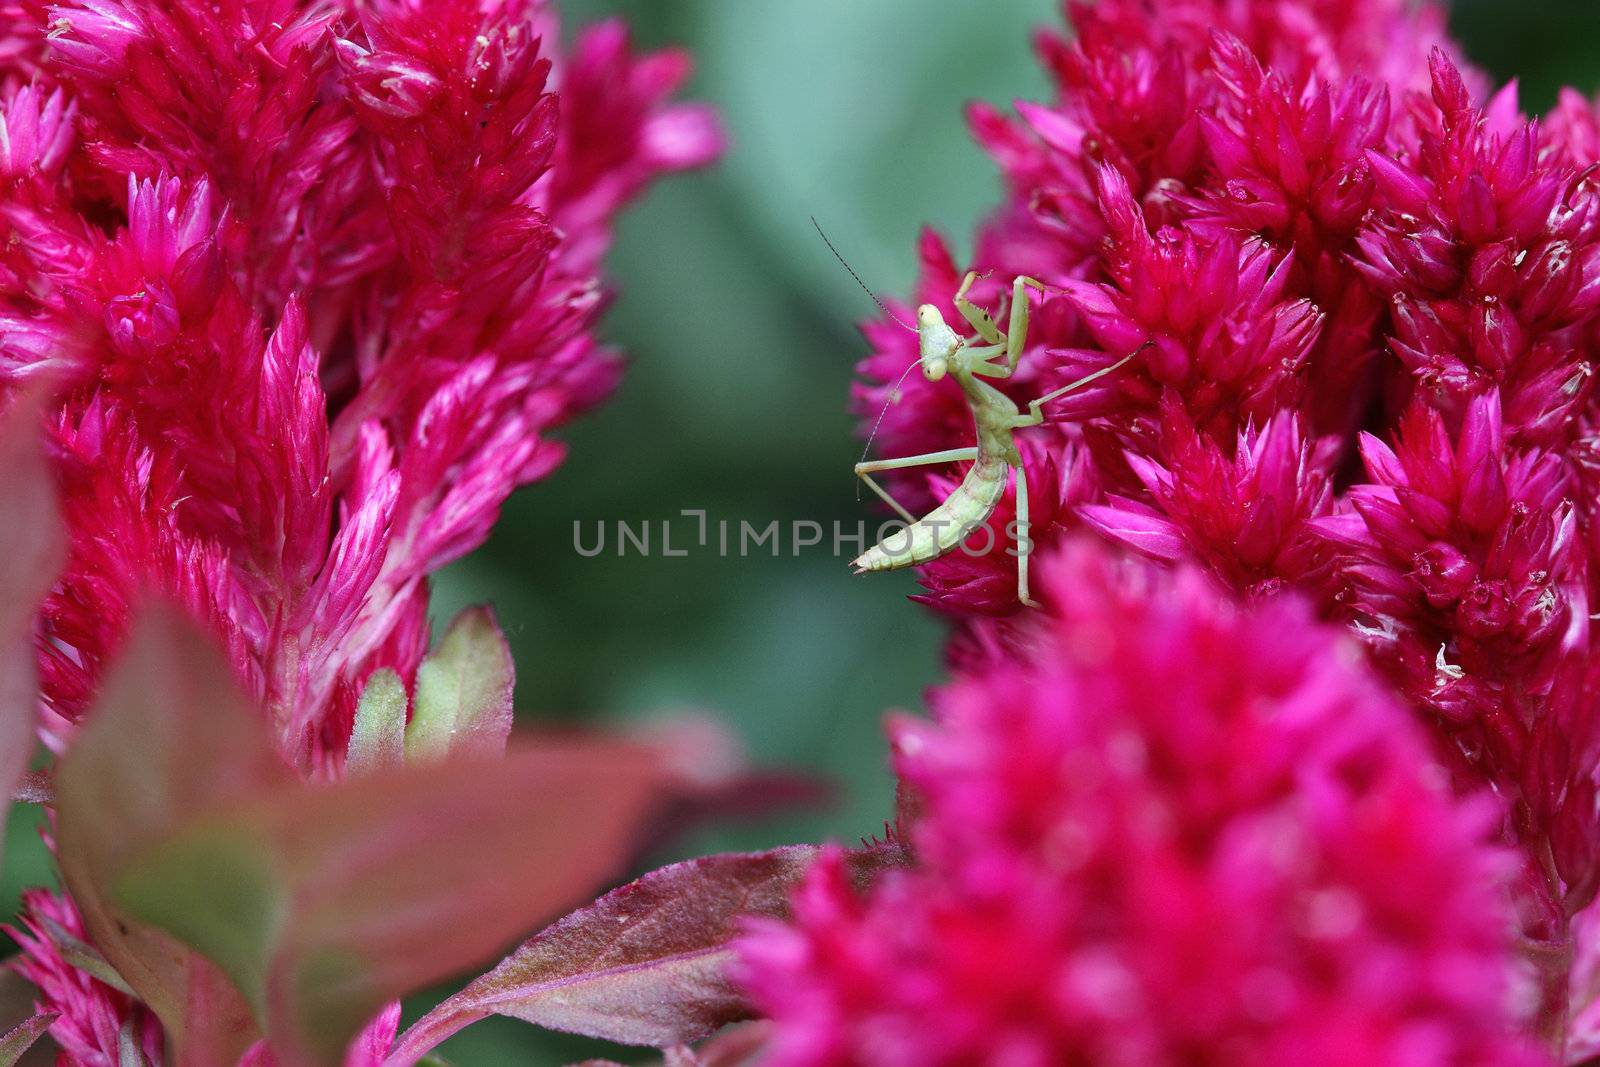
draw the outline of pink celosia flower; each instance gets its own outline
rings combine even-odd
[[[1054,374],[1063,384],[1104,368],[1149,343],[1137,360],[1138,369],[1064,397],[1058,410],[1065,417],[1121,416],[1134,422],[1127,434],[1138,435],[1154,414],[1155,400],[1165,391],[1181,397],[1189,417],[1212,434],[1232,434],[1249,419],[1259,419],[1298,402],[1303,380],[1302,368],[1321,330],[1322,316],[1311,301],[1286,294],[1292,259],[1261,243],[1244,243],[1230,230],[1210,239],[1191,229],[1164,229],[1154,235],[1120,172],[1104,167],[1099,173],[1100,205],[1109,229],[1109,254],[1104,265],[1110,283],[1066,282],[1067,293],[1093,343],[1093,348],[1061,350]]]
[[[977,235],[978,302],[1002,310],[1008,279],[1026,273],[1058,289],[1035,295],[1022,371],[1003,387],[1020,402],[1134,354],[1125,368],[1049,406],[1050,423],[1023,433],[1023,456],[1075,477],[1035,519],[1034,540],[1052,545],[1086,526],[1162,562],[1197,561],[1243,596],[1300,588],[1324,616],[1350,624],[1384,676],[1436,731],[1453,780],[1467,792],[1491,787],[1506,802],[1504,833],[1525,849],[1518,912],[1545,979],[1541,1029],[1560,1030],[1569,923],[1600,887],[1596,806],[1596,663],[1590,622],[1600,541],[1600,435],[1589,353],[1600,312],[1594,160],[1600,136],[1596,107],[1570,92],[1542,125],[1520,115],[1514,85],[1488,96],[1483,79],[1454,60],[1436,7],[1388,2],[1112,0],[1069,6],[1075,39],[1043,38],[1043,59],[1060,92],[1051,105],[1019,104],[1016,119],[980,105],[972,126],[1005,175],[1008,196]],[[890,385],[915,354],[908,336],[877,323],[853,403],[863,417],[889,401],[879,437],[883,455],[933,451],[970,442],[972,430],[951,382]],[[1018,655],[1016,600],[1005,593],[1009,557],[939,560],[921,569],[930,602],[964,622],[950,648],[954,663],[980,665]],[[963,270],[928,236],[918,299],[943,304]],[[906,499],[934,501],[949,473],[902,472],[895,487]]]
[[[340,774],[358,693],[374,669],[391,667],[409,684],[428,645],[428,574],[481,544],[509,492],[552,471],[564,453],[547,431],[606,396],[619,365],[591,333],[606,299],[599,268],[617,211],[659,175],[713,159],[721,138],[707,110],[668,102],[689,71],[682,54],[635,55],[620,23],[588,30],[567,57],[556,53],[561,29],[547,3],[267,3],[173,4],[142,0],[0,1],[0,270],[0,390],[49,377],[62,391],[51,425],[72,548],[67,570],[43,610],[40,645],[45,740],[64,748],[124,637],[132,607],[153,593],[185,605],[228,649],[237,678],[268,711],[284,756],[311,776]],[[151,1020],[55,958],[53,942],[35,937],[25,947],[75,1063],[117,1054],[109,1004],[144,1032]],[[39,897],[32,912],[72,927],[70,901]]]
[[[1487,842],[1495,824],[1492,804],[1455,801],[1408,716],[1359,667],[1347,640],[1311,622],[1304,605],[1281,599],[1256,613],[1241,612],[1192,569],[1173,579],[1145,568],[1116,568],[1100,553],[1074,549],[1043,569],[1053,609],[1025,626],[1014,658],[964,673],[933,697],[937,721],[896,724],[897,770],[919,799],[912,871],[889,874],[868,897],[857,896],[835,856],[817,867],[795,899],[795,924],[761,923],[742,951],[751,989],[778,1026],[768,1062],[784,1067],[994,1064],[1536,1064],[1545,1060],[1514,1034],[1521,1021],[1505,883],[1515,864]]]
[[[1587,552],[1578,538],[1566,467],[1555,454],[1506,447],[1497,393],[1472,401],[1454,442],[1435,409],[1416,406],[1403,418],[1395,449],[1367,436],[1361,446],[1371,483],[1348,490],[1348,512],[1318,520],[1315,527],[1346,550],[1332,594],[1336,612],[1351,620],[1406,697],[1433,712],[1477,772],[1513,803],[1520,834],[1531,843],[1549,839],[1559,823],[1581,832],[1554,867],[1535,863],[1539,918],[1531,924],[1543,936],[1559,940],[1566,918],[1587,904],[1596,890],[1591,692],[1581,664],[1591,656]]]
[[[112,606],[152,583],[181,595],[236,648],[239,672],[271,709],[289,752],[313,766],[344,746],[321,732],[333,701],[380,665],[409,676],[425,644],[426,575],[481,542],[507,493],[559,463],[561,449],[542,432],[605,394],[617,370],[588,334],[602,296],[595,274],[614,211],[657,172],[708,160],[718,140],[704,111],[662,106],[685,72],[681,56],[632,59],[619,26],[591,33],[559,76],[575,85],[561,121],[539,37],[556,29],[544,6],[429,8],[382,4],[351,17],[329,8],[180,8],[110,0],[51,9],[52,44],[39,88],[17,92],[7,109],[17,195],[7,201],[23,236],[13,290],[0,295],[0,358],[14,380],[53,369],[74,387],[61,419],[62,450],[82,459],[84,536],[50,616],[47,699],[58,739],[80,708],[125,620]],[[109,238],[87,222],[89,209],[127,219]],[[71,124],[81,146],[61,175]]]
[[[1567,472],[1556,456],[1538,451],[1520,453],[1505,446],[1498,395],[1492,393],[1473,402],[1453,443],[1435,409],[1417,405],[1403,418],[1394,449],[1372,436],[1363,436],[1362,451],[1371,483],[1348,490],[1349,513],[1318,521],[1318,528],[1351,547],[1361,562],[1348,570],[1338,599],[1377,643],[1394,642],[1396,662],[1420,661],[1411,696],[1437,707],[1445,718],[1471,720],[1476,717],[1467,692],[1488,682],[1512,681],[1525,697],[1549,692],[1563,651],[1588,647],[1588,607],[1585,557],[1575,539],[1575,515],[1565,495]],[[1438,648],[1460,671],[1435,666]]]
[[[1049,267],[1047,281],[1091,266],[1103,228],[1096,217],[1093,168],[1104,163],[1116,167],[1162,223],[1172,196],[1206,174],[1207,143],[1228,127],[1230,111],[1297,107],[1298,101],[1240,100],[1238,78],[1213,69],[1208,54],[1218,33],[1237,39],[1239,47],[1223,42],[1236,76],[1240,48],[1253,52],[1284,82],[1267,87],[1267,96],[1296,93],[1315,79],[1331,86],[1356,73],[1400,93],[1427,86],[1426,56],[1442,42],[1443,14],[1431,5],[1417,6],[1395,0],[1274,0],[1262,4],[1229,0],[1116,0],[1067,5],[1077,33],[1071,42],[1050,33],[1039,37],[1041,57],[1063,92],[1056,106],[1019,105],[1025,129],[984,104],[972,109],[974,132],[999,163],[1012,189],[1012,202],[998,212],[980,242],[979,260],[1000,265],[1011,259],[1035,260]],[[1342,135],[1329,140],[1312,121],[1279,146],[1290,151],[1290,184],[1299,185],[1312,177],[1315,157],[1292,159],[1302,138],[1339,158],[1357,145]],[[1276,155],[1264,142],[1250,147]],[[1314,97],[1304,105],[1315,115]]]
[[[1390,345],[1430,403],[1457,419],[1469,398],[1499,389],[1510,435],[1517,443],[1561,444],[1571,440],[1575,414],[1589,398],[1591,371],[1577,349],[1600,313],[1600,248],[1595,217],[1600,203],[1582,165],[1540,153],[1536,127],[1520,122],[1512,93],[1504,93],[1486,110],[1474,107],[1459,73],[1441,57],[1435,57],[1435,115],[1430,115],[1410,162],[1374,153],[1381,207],[1366,224],[1361,240],[1364,270],[1391,304],[1393,335]]]
[[[1120,459],[1130,438],[1148,452],[1161,391],[1175,392],[1191,420],[1229,451],[1238,432],[1286,407],[1303,410],[1313,431],[1348,430],[1370,388],[1366,366],[1384,346],[1378,331],[1382,303],[1353,262],[1361,225],[1377,189],[1370,152],[1397,149],[1411,128],[1414,92],[1428,84],[1427,49],[1439,43],[1440,13],[1385,1],[1357,4],[1176,2],[1073,5],[1079,35],[1072,44],[1044,37],[1044,60],[1063,90],[1056,106],[1019,105],[1025,128],[984,107],[973,113],[975,132],[1005,171],[1012,197],[980,235],[975,266],[994,274],[976,296],[992,302],[1015,273],[1030,273],[1070,292],[1035,303],[1026,370],[1007,389],[1022,399],[1110,364],[1148,341],[1155,343],[1126,373],[1061,401],[1052,412],[1061,419],[1094,419],[1115,430],[1096,453],[1108,489],[1139,487]],[[959,418],[957,389],[948,383],[903,386],[879,435],[886,455],[933,450],[971,433]],[[883,354],[862,365],[865,376],[885,385],[856,393],[857,412],[874,415],[907,362],[905,341],[873,330]],[[960,270],[925,254],[920,300],[944,301]]]
[[[1081,513],[1092,527],[1156,559],[1174,561],[1193,555],[1201,558],[1239,590],[1265,595],[1279,591],[1285,579],[1309,578],[1323,554],[1306,521],[1325,514],[1330,504],[1329,453],[1338,446],[1336,441],[1308,442],[1293,412],[1276,413],[1259,432],[1249,426],[1240,432],[1230,459],[1215,440],[1197,430],[1184,411],[1169,399],[1163,406],[1159,451],[1165,465],[1130,449],[1125,459],[1153,500],[1152,504],[1116,495],[1107,495],[1107,503],[1084,506]]]

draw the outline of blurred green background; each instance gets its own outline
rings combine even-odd
[[[699,71],[687,94],[721,108],[732,149],[719,169],[667,181],[625,217],[609,272],[621,295],[602,332],[629,352],[632,362],[616,399],[565,433],[572,455],[553,478],[514,497],[489,545],[439,578],[435,603],[441,617],[477,600],[495,604],[518,657],[518,707],[529,719],[625,722],[686,710],[710,710],[732,726],[759,762],[826,775],[839,789],[833,807],[694,835],[649,858],[652,864],[706,851],[858,837],[877,831],[892,807],[880,722],[886,708],[919,706],[922,689],[939,678],[939,626],[902,598],[915,587],[905,575],[855,578],[826,545],[781,555],[723,559],[703,550],[684,558],[616,556],[614,523],[674,520],[678,544],[695,531],[679,510],[703,507],[714,521],[853,523],[872,512],[858,500],[850,468],[861,450],[844,406],[852,365],[865,351],[854,325],[874,309],[811,229],[814,214],[869,285],[904,294],[914,276],[914,241],[921,225],[936,222],[965,252],[973,223],[1000,195],[993,168],[964,133],[962,103],[1044,97],[1048,88],[1029,51],[1030,27],[1059,22],[1055,0],[563,0],[569,28],[616,14],[630,21],[642,46],[684,45],[694,53]],[[1600,5],[1591,0],[1461,0],[1453,17],[1472,57],[1500,77],[1521,75],[1526,109],[1544,109],[1564,82],[1592,91],[1600,75]],[[636,1054],[493,1019],[466,1031],[443,1049],[453,1063],[557,1065],[597,1054],[638,1061]],[[11,827],[3,892],[48,878],[27,811]],[[572,547],[575,519],[591,544],[597,520],[612,526],[606,554],[585,560]]]

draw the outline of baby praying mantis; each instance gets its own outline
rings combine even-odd
[[[1022,605],[1039,607],[1029,593],[1029,557],[1031,549],[1026,471],[1014,437],[1015,432],[1044,422],[1043,405],[1120,369],[1149,344],[1103,368],[1030,401],[1026,415],[1012,399],[983,379],[1006,379],[1014,373],[1025,346],[1029,315],[1027,288],[1046,293],[1048,286],[1032,277],[1019,276],[1013,281],[1008,328],[1002,332],[988,313],[966,298],[979,273],[969,272],[954,297],[954,305],[978,336],[970,340],[957,334],[931,303],[918,307],[919,365],[926,380],[937,381],[949,374],[956,379],[974,416],[977,445],[906,457],[860,462],[854,472],[909,525],[893,533],[852,561],[856,574],[899,569],[934,560],[952,551],[989,520],[1015,472],[1017,595]],[[932,512],[917,518],[871,477],[874,472],[959,462],[971,462],[959,486]]]

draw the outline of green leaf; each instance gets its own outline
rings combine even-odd
[[[76,937],[63,926],[47,915],[40,915],[35,917],[54,948],[61,958],[75,969],[83,972],[128,996],[137,996],[134,991],[98,951]]]
[[[81,912],[91,940],[114,969],[157,1014],[177,1048],[198,1061],[232,1062],[260,1035],[251,1013],[220,971],[162,931],[139,920],[113,899],[112,888],[132,859],[196,813],[270,789],[299,783],[278,757],[255,710],[240,691],[213,643],[173,610],[148,611],[135,625],[123,655],[113,666],[85,727],[57,771],[58,852],[63,878]]]
[[[159,926],[223,966],[263,1017],[275,1052],[284,1064],[337,1065],[349,1040],[387,1002],[481,962],[514,937],[570,905],[614,871],[663,792],[658,757],[648,749],[600,740],[519,745],[501,760],[452,760],[323,785],[277,788],[234,805],[201,813],[129,861],[117,881],[117,902],[141,920]]]
[[[117,879],[113,888],[114,899],[131,913],[205,952],[225,973],[246,998],[258,1019],[266,1018],[267,967],[289,911],[285,881],[273,867],[270,854],[248,829],[225,824],[200,825],[143,851]]]
[[[159,1015],[178,1049],[177,1062],[231,1063],[264,1029],[283,1067],[334,1067],[355,1033],[386,1003],[490,958],[510,940],[577,902],[621,865],[645,821],[669,796],[670,773],[659,749],[597,738],[520,744],[498,759],[449,759],[328,783],[305,783],[279,759],[263,718],[238,691],[216,647],[174,612],[158,610],[141,619],[58,776],[60,866],[93,940],[116,971]]]
[[[414,714],[405,734],[406,756],[413,761],[443,758],[446,754],[469,756],[493,756],[503,753],[512,722],[512,697],[515,675],[511,654],[491,609],[482,606],[463,610],[450,625],[435,651],[422,662],[417,674]]]
[[[386,667],[371,673],[360,696],[347,752],[347,772],[352,775],[362,775],[381,769],[401,766],[405,761],[405,737],[408,702],[403,682],[396,672]]]

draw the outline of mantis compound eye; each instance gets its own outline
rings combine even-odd
[[[946,375],[948,367],[948,361],[940,357],[939,359],[925,360],[923,364],[923,371],[926,379],[930,381],[938,381]]]

